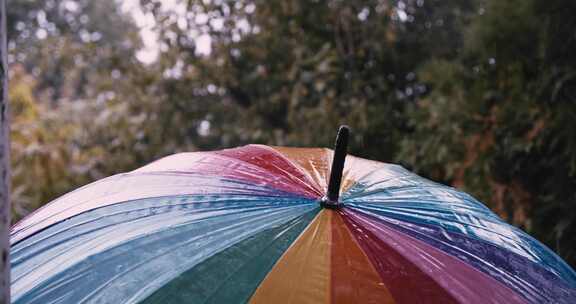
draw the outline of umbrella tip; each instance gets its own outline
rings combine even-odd
[[[337,208],[342,205],[339,201],[339,195],[344,166],[347,150],[350,128],[346,125],[339,126],[339,128],[335,144],[334,153],[330,175],[327,194],[322,198],[320,200],[320,206],[327,208]]]

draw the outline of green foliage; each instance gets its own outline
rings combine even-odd
[[[403,140],[401,157],[414,165],[419,172],[463,188],[489,204],[500,215],[546,242],[572,263],[576,262],[575,240],[576,218],[576,174],[574,163],[576,152],[576,125],[572,122],[576,116],[576,103],[573,94],[576,66],[568,62],[561,64],[557,60],[573,60],[574,55],[561,59],[551,52],[541,50],[556,50],[557,34],[553,29],[555,23],[570,22],[572,18],[556,9],[574,8],[570,1],[557,1],[555,9],[540,10],[546,6],[541,0],[494,1],[486,1],[483,14],[474,17],[468,29],[464,50],[458,58],[442,61],[434,60],[419,69],[420,79],[435,89],[408,110],[407,114],[415,132]],[[563,47],[570,46],[575,51],[573,39]]]
[[[147,65],[135,59],[142,45],[137,25],[113,0],[45,1],[12,0],[9,20],[12,69],[11,94],[14,115],[13,140],[15,218],[19,218],[58,195],[103,176],[133,169],[157,158],[174,152],[223,148],[250,143],[304,146],[331,146],[338,124],[352,125],[352,153],[367,158],[401,162],[421,174],[471,192],[506,219],[544,241],[575,265],[576,193],[576,63],[576,2],[568,0],[487,0],[467,1],[445,0],[389,0],[175,1],[175,6],[159,0],[140,0],[141,9],[155,20],[154,32],[158,35],[159,60]],[[198,41],[211,39],[209,53]]]

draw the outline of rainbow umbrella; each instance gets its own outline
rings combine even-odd
[[[15,225],[11,235],[12,296],[15,303],[392,303],[576,303],[576,273],[549,249],[519,229],[507,224],[474,198],[453,188],[429,181],[398,166],[345,155],[348,130],[343,127],[335,149],[277,147],[253,145],[219,151],[183,153],[166,157],[134,171],[109,177],[62,196]]]

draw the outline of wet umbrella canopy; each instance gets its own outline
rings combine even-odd
[[[344,164],[346,133],[344,129],[335,158],[332,150],[319,148],[294,148],[253,145],[219,151],[183,153],[166,157],[137,170],[103,179],[65,195],[42,208],[13,227],[11,263],[13,301],[19,303],[419,303],[576,303],[576,273],[549,249],[522,231],[505,223],[480,202],[460,191],[422,178],[399,166],[347,156]]]

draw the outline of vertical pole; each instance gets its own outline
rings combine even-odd
[[[7,49],[6,45],[7,41],[6,22],[6,0],[0,0],[0,246],[2,251],[0,255],[0,304],[6,304],[10,303],[10,270],[9,253],[10,247],[9,243],[10,217],[11,210],[10,203],[10,163],[9,152],[10,148],[9,131],[9,116],[7,94],[8,87],[7,86],[8,75],[7,60]]]
[[[339,195],[345,160],[347,149],[349,134],[349,127],[344,125],[340,127],[336,139],[333,159],[327,193],[321,202],[322,206],[330,208],[334,208],[340,206],[339,199]]]

